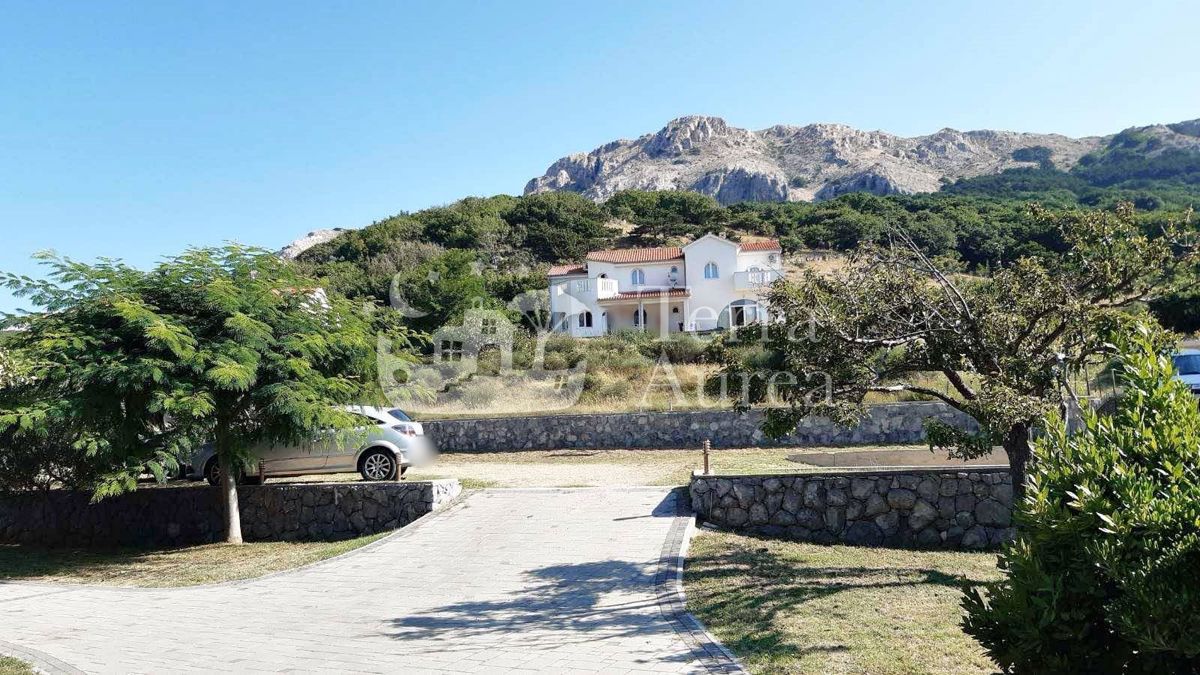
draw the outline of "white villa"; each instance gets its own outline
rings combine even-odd
[[[549,272],[550,308],[555,329],[579,337],[597,336],[623,329],[651,330],[665,336],[670,333],[702,331],[745,325],[768,318],[764,295],[768,286],[783,275],[782,249],[776,240],[737,243],[710,233],[681,247],[602,250],[589,253],[584,264],[553,266]]]

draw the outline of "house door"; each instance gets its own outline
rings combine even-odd
[[[752,324],[758,320],[757,304],[754,300],[743,299],[732,302],[729,307],[729,323],[730,327],[740,327]]]

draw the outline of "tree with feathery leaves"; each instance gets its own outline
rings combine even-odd
[[[223,248],[190,250],[145,272],[109,259],[93,265],[45,255],[50,271],[47,281],[7,275],[4,284],[43,310],[7,320],[22,327],[8,341],[7,350],[19,356],[23,376],[0,389],[0,458],[50,439],[68,444],[77,461],[60,461],[59,481],[93,489],[96,499],[135,489],[137,477],[148,470],[161,480],[187,450],[200,442],[211,442],[220,461],[228,543],[242,542],[235,481],[240,468],[252,460],[255,447],[309,442],[321,430],[352,428],[354,420],[336,405],[362,403],[376,396],[374,337],[370,316],[344,298],[325,293],[288,263],[265,251],[230,245]]]

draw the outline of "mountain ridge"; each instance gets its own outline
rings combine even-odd
[[[1051,167],[1068,172],[1087,155],[1104,150],[1119,134],[1073,138],[1065,135],[991,130],[959,131],[948,127],[924,136],[904,137],[881,131],[864,131],[838,123],[817,123],[801,126],[778,124],[756,131],[731,126],[721,117],[693,115],[673,119],[660,130],[632,139],[613,140],[591,151],[571,154],[553,162],[544,174],[527,182],[524,194],[561,190],[576,192],[600,202],[621,190],[688,190],[710,195],[725,205],[743,201],[819,201],[862,190],[878,195],[935,192],[946,183],[1021,167]],[[1156,138],[1160,148],[1200,151],[1200,121],[1194,120],[1129,129]]]

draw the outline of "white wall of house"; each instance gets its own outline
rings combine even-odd
[[[624,263],[618,264],[594,261],[588,261],[588,275],[592,277],[598,277],[602,274],[617,281],[620,293],[640,289],[633,284],[633,272],[641,269],[644,279],[644,285],[639,288],[666,288],[685,285],[684,273],[685,271],[683,259],[667,262],[641,263]],[[676,283],[672,284],[670,274],[672,269],[676,270]]]
[[[569,334],[581,337],[600,335],[617,330],[634,327],[634,306],[609,302],[601,306],[597,292],[599,279],[604,278],[616,281],[618,293],[685,286],[691,293],[687,299],[671,299],[667,310],[678,309],[678,313],[667,315],[669,330],[675,332],[682,321],[685,331],[704,331],[729,326],[734,317],[741,316],[747,321],[765,319],[766,309],[761,297],[764,287],[748,283],[753,271],[768,273],[783,269],[780,251],[740,251],[738,244],[713,235],[707,235],[683,247],[684,259],[649,263],[615,263],[587,261],[587,273],[550,278],[550,310],[563,319],[563,329]],[[658,300],[651,299],[644,303],[648,313],[647,330],[659,330]],[[644,285],[633,285],[633,273],[636,268],[644,274]],[[581,325],[578,316],[585,312],[591,312],[591,326]],[[715,263],[717,274],[715,278],[705,278],[705,267]],[[731,315],[731,305],[747,307]],[[768,281],[773,277],[763,276]]]
[[[562,330],[572,336],[583,337],[602,335],[607,332],[602,308],[598,305],[596,293],[597,285],[596,279],[583,274],[551,278],[550,290],[550,309],[553,320],[559,322]],[[581,322],[578,318],[585,312],[591,312],[590,327],[586,320]]]
[[[684,247],[687,276],[691,293],[687,330],[710,330],[720,326],[722,313],[731,302],[742,299],[743,295],[734,291],[733,275],[738,269],[738,246],[733,242],[714,236],[705,236]],[[716,278],[706,278],[705,269],[710,264],[716,264]]]

